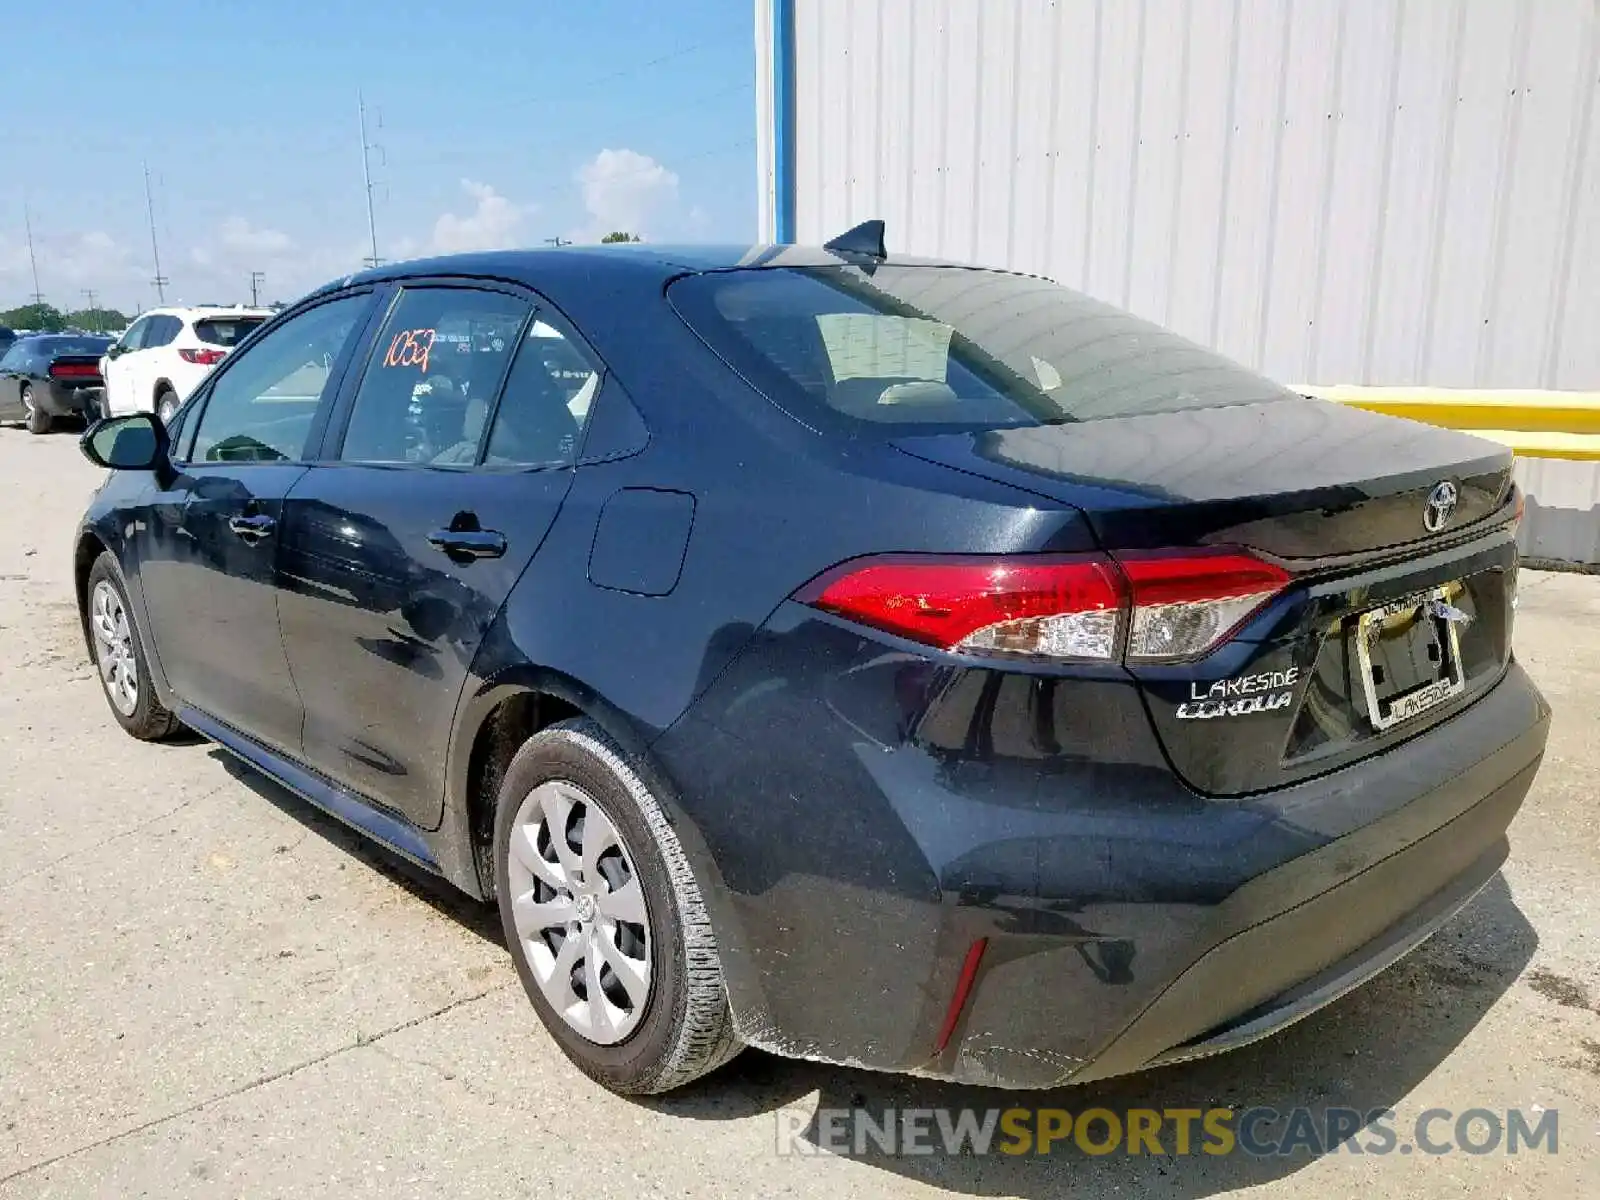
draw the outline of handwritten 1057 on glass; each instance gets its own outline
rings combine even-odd
[[[437,332],[431,328],[399,331],[393,338],[383,361],[386,368],[419,366],[421,373],[426,374],[430,355]]]

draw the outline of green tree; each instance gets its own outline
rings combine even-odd
[[[64,319],[66,324],[76,329],[93,332],[119,331],[127,327],[131,319],[116,309],[100,307],[93,309],[85,309],[65,314]]]
[[[624,243],[640,243],[643,239],[637,235],[623,231],[612,231],[601,238],[601,244]]]
[[[66,327],[66,317],[51,304],[35,303],[0,312],[0,325],[14,329],[27,329],[45,332],[56,332]]]

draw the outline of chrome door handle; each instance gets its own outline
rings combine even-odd
[[[507,541],[503,534],[492,530],[467,530],[443,529],[431,533],[426,537],[430,545],[458,561],[501,557],[506,553]]]

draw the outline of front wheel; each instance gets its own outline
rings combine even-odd
[[[156,697],[141,636],[111,553],[103,552],[92,566],[87,586],[88,608],[87,617],[94,660],[105,695],[117,722],[133,737],[151,741],[163,739],[179,728],[179,721]]]
[[[53,425],[51,415],[42,409],[35,398],[31,386],[23,385],[21,392],[21,400],[25,413],[26,427],[30,433],[38,435],[48,433]]]
[[[688,860],[656,797],[621,749],[592,720],[575,719],[552,726],[529,739],[515,755],[504,776],[498,800],[495,836],[496,892],[505,937],[526,992],[547,1029],[573,1063],[603,1086],[622,1094],[652,1094],[679,1087],[729,1061],[741,1048],[732,1024],[715,937]]]

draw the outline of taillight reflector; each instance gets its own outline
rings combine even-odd
[[[1170,661],[1198,657],[1215,648],[1292,580],[1284,569],[1238,550],[1132,552],[1112,558],[1100,554],[1000,557],[891,555],[854,561],[825,574],[797,594],[798,600],[857,622],[949,651],[1058,661],[1111,662],[1122,652],[1130,663]]]
[[[214,365],[222,360],[227,351],[220,349],[205,349],[179,348],[179,354],[187,362],[200,365]]]

